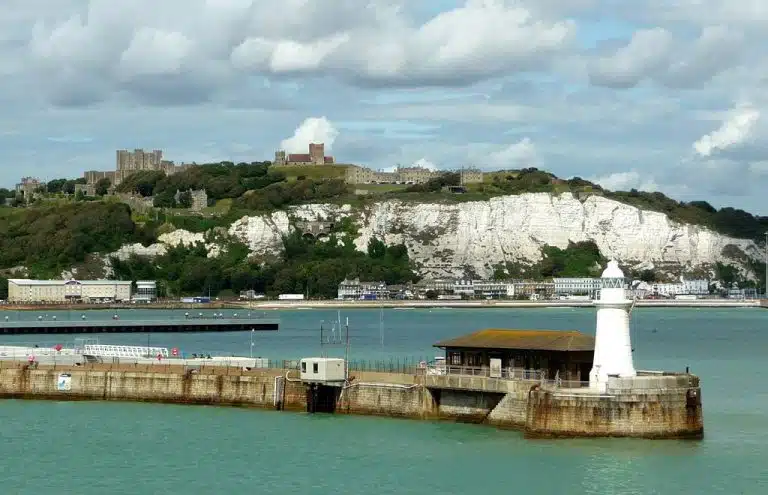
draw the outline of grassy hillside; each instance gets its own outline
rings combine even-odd
[[[540,192],[559,194],[570,192],[577,195],[596,194],[647,210],[659,211],[680,222],[705,226],[726,235],[760,241],[768,226],[768,218],[755,216],[741,210],[730,208],[716,209],[704,201],[684,202],[676,201],[662,194],[636,191],[609,191],[579,177],[563,180],[548,172],[532,168],[488,173],[481,184],[468,184],[466,194],[446,193],[446,186],[459,185],[459,174],[447,173],[424,184],[412,185],[348,185],[343,181],[344,166],[296,167],[273,167],[267,162],[239,163],[223,162],[198,166],[171,176],[158,172],[140,172],[131,176],[119,186],[118,192],[129,192],[154,199],[155,207],[133,211],[114,197],[86,198],[63,194],[60,185],[69,183],[63,180],[53,181],[49,185],[53,193],[26,207],[0,207],[0,271],[23,265],[35,276],[46,277],[55,276],[75,265],[99,264],[88,258],[90,253],[108,253],[128,242],[152,243],[164,232],[177,228],[198,232],[207,232],[217,227],[226,227],[242,216],[265,213],[299,204],[313,202],[349,203],[361,207],[371,202],[390,199],[418,202],[452,202],[486,200],[496,196]],[[581,273],[587,265],[591,266],[596,256],[590,246],[575,246],[579,256],[553,251],[546,252],[549,265],[537,267],[532,273]],[[201,213],[192,213],[176,204],[173,196],[178,191],[205,188],[209,198],[209,206]],[[752,266],[754,274],[761,272],[754,260],[740,260],[741,264]],[[354,195],[357,189],[367,190],[367,195]],[[328,255],[339,255],[342,251],[328,251]],[[339,268],[334,273],[337,277],[345,269]],[[292,284],[284,281],[279,284],[285,288]],[[257,263],[274,263],[274,260],[261,260]],[[332,264],[332,257],[321,258]],[[240,285],[234,284],[227,287],[233,290]],[[180,284],[174,291],[184,291]],[[321,284],[328,290],[327,280]],[[219,276],[218,267],[212,273]]]

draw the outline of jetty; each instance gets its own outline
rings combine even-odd
[[[434,343],[445,356],[394,372],[375,372],[358,368],[349,360],[350,344],[348,321],[342,332],[340,319],[331,337],[321,335],[320,357],[305,357],[292,361],[270,361],[260,358],[197,356],[162,349],[97,345],[70,352],[58,346],[52,350],[17,348],[0,349],[0,397],[63,400],[120,400],[241,406],[315,413],[367,415],[474,423],[521,430],[527,438],[558,437],[627,437],[665,439],[702,439],[704,431],[700,378],[686,370],[672,371],[640,370],[635,368],[629,323],[635,303],[626,288],[626,278],[614,260],[602,274],[600,296],[596,301],[596,331],[594,337],[577,331],[487,329]],[[344,357],[330,357],[323,347],[344,347]]]
[[[235,315],[224,316],[223,314],[170,316],[149,319],[91,318],[85,315],[69,314],[67,319],[54,316],[41,316],[31,319],[12,319],[7,316],[0,320],[0,334],[10,335],[27,334],[82,334],[105,333],[171,333],[255,331],[278,331],[280,319],[261,316]]]

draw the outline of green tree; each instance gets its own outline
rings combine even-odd
[[[177,204],[178,207],[188,209],[192,207],[193,200],[192,199],[192,195],[190,191],[184,191],[179,193]]]
[[[96,196],[103,196],[107,194],[111,186],[111,180],[108,178],[103,178],[96,182],[94,187]]]
[[[374,259],[383,258],[386,254],[387,249],[385,244],[381,241],[372,236],[368,243],[367,251],[370,258]]]

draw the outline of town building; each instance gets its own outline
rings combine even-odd
[[[157,286],[156,281],[150,281],[145,280],[141,281],[136,281],[136,293],[133,297],[133,300],[139,302],[154,302],[157,298]]]
[[[43,280],[21,279],[8,279],[8,301],[14,303],[51,303],[127,301],[131,299],[132,281],[100,280],[88,280],[84,281],[72,280]]]
[[[507,281],[472,280],[472,283],[475,297],[498,299],[512,298],[515,294],[515,287],[514,282]]]
[[[454,294],[455,280],[451,279],[428,279],[419,281],[416,285],[417,292],[422,296],[431,291],[438,295],[449,294]]]
[[[684,279],[682,282],[684,294],[695,295],[710,295],[710,281],[705,279],[701,279],[687,280]]]
[[[465,298],[481,298],[504,299],[514,297],[514,282],[508,281],[474,280],[455,280],[453,287],[453,294],[459,295]]]
[[[555,290],[555,285],[553,282],[543,281],[518,281],[514,283],[514,291],[515,297],[526,298],[550,299],[554,296]]]
[[[450,374],[469,374],[493,376],[495,367],[498,377],[529,379],[557,379],[579,382],[588,380],[593,361],[595,338],[577,331],[516,330],[486,329],[467,335],[435,343],[434,347],[445,349],[445,364],[451,370]]]
[[[334,164],[334,160],[333,156],[326,156],[325,153],[324,143],[309,143],[309,153],[305,154],[286,153],[283,149],[275,152],[275,156],[274,165],[283,166],[329,165]]]
[[[390,294],[389,290],[385,282],[368,282],[360,281],[358,277],[354,279],[346,279],[339,284],[337,296],[338,300],[377,299],[388,299]]]
[[[601,286],[601,282],[599,278],[553,278],[554,288],[554,294],[558,296],[568,296],[583,295],[588,296],[593,299],[596,298]]]

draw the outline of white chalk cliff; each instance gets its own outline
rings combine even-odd
[[[712,265],[716,262],[737,263],[723,254],[723,249],[730,244],[752,258],[760,258],[758,247],[750,240],[730,238],[702,227],[676,223],[661,213],[647,211],[595,195],[580,201],[571,194],[533,193],[495,198],[485,201],[450,204],[431,204],[396,201],[384,201],[356,210],[349,206],[305,205],[267,215],[243,217],[229,228],[229,234],[246,243],[255,254],[279,253],[281,246],[281,236],[293,230],[289,217],[309,221],[336,221],[349,216],[359,226],[355,246],[363,251],[371,237],[377,237],[389,244],[404,243],[408,248],[411,258],[420,265],[421,276],[460,276],[468,266],[481,276],[490,275],[495,264],[506,262],[535,262],[541,259],[541,248],[546,245],[566,248],[569,242],[594,241],[604,255],[632,265],[673,265],[693,269]],[[177,231],[160,237],[160,245],[201,241],[203,235]],[[157,251],[161,246],[133,250],[126,246],[121,252],[124,257],[128,252]],[[215,246],[208,246],[210,255],[216,255]]]

